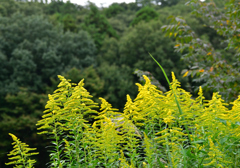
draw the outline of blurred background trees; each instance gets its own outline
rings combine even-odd
[[[99,102],[98,97],[103,97],[116,108],[122,109],[126,101],[126,93],[134,98],[138,92],[135,83],[140,82],[138,76],[134,73],[137,69],[145,73],[149,72],[164,87],[168,90],[168,86],[161,71],[149,55],[150,52],[164,68],[168,75],[173,71],[181,83],[183,88],[195,94],[194,89],[200,85],[207,84],[204,80],[197,83],[195,79],[190,77],[191,64],[186,60],[182,61],[183,55],[189,53],[189,48],[180,52],[174,52],[174,47],[178,51],[179,38],[169,31],[168,37],[161,29],[164,25],[175,25],[167,18],[172,15],[174,19],[178,16],[182,16],[191,29],[199,39],[203,40],[223,56],[227,64],[237,68],[239,53],[234,47],[239,46],[239,33],[230,26],[239,28],[238,13],[234,14],[234,9],[240,7],[231,5],[232,1],[228,5],[229,13],[224,13],[225,0],[216,0],[216,5],[219,13],[222,12],[223,19],[220,23],[216,19],[213,24],[208,18],[191,15],[192,8],[185,5],[185,0],[138,0],[134,3],[114,3],[106,8],[99,8],[91,2],[87,6],[82,6],[68,2],[53,0],[40,1],[0,0],[0,131],[0,167],[4,167],[7,153],[11,148],[9,132],[13,133],[31,146],[38,148],[41,160],[36,167],[40,168],[45,167],[48,160],[47,147],[48,140],[43,136],[36,135],[35,121],[39,120],[47,100],[47,94],[51,94],[56,88],[58,84],[57,75],[62,75],[76,83],[85,78],[85,87],[94,97],[94,101]],[[207,98],[214,89],[212,86],[206,85]],[[234,83],[226,83],[226,87],[230,89],[235,87]],[[212,64],[202,64],[209,68],[203,70],[210,70]],[[190,71],[187,77],[182,77],[186,71]],[[196,59],[194,63],[200,63],[200,59]],[[194,70],[199,72],[204,66]],[[219,43],[230,38],[229,42]],[[230,19],[225,19],[230,15]],[[228,52],[224,49],[228,47]]]
[[[148,6],[147,6],[145,7],[144,7],[137,12],[135,17],[131,23],[132,26],[137,24],[142,21],[145,22],[150,22],[148,21],[155,19],[156,21],[159,15],[154,9]]]
[[[237,87],[240,82],[240,67],[239,69],[240,61],[240,34],[239,36],[240,28],[240,5],[239,1],[232,0],[232,1],[226,3],[224,10],[220,8],[222,3],[216,4],[212,1],[202,1],[192,0],[187,3],[194,7],[193,14],[201,20],[206,25],[204,25],[208,33],[201,37],[199,34],[194,31],[182,17],[173,17],[171,25],[163,26],[163,30],[166,30],[168,36],[172,36],[174,34],[176,41],[175,48],[177,52],[183,53],[182,58],[188,65],[188,69],[183,70],[184,76],[192,76],[196,85],[195,89],[196,91],[201,84],[205,92],[219,92],[224,100],[228,102],[238,98],[240,89]]]

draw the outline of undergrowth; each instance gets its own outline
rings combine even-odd
[[[47,134],[52,141],[49,167],[56,168],[66,167],[73,168],[87,167],[91,168],[100,167],[106,167],[137,168],[139,167],[150,168],[166,167],[173,168],[185,167],[183,168],[195,167],[199,168],[206,167],[240,167],[240,96],[232,103],[232,109],[227,109],[228,104],[223,101],[218,93],[214,93],[211,100],[205,100],[201,87],[199,89],[198,97],[193,100],[191,94],[182,89],[179,83],[172,72],[172,80],[169,91],[163,94],[157,87],[144,75],[145,85],[137,84],[139,93],[135,99],[131,99],[127,94],[127,100],[123,112],[112,107],[105,99],[101,98],[102,103],[99,111],[97,103],[93,102],[92,97],[84,87],[83,80],[76,84],[71,83],[63,77],[59,76],[61,81],[54,93],[50,95],[42,119],[37,123],[39,134]],[[11,164],[17,167],[32,168],[35,161],[30,159],[30,156],[37,153],[29,153],[32,149],[25,144],[12,134],[11,135],[14,141],[14,149],[9,155],[14,157],[8,158],[12,161],[6,164]]]

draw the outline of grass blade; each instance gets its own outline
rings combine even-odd
[[[152,58],[158,65],[161,69],[170,87],[174,94],[175,100],[177,104],[179,111],[180,115],[184,114],[183,113],[179,103],[177,99],[177,97],[174,91],[173,90],[172,86],[163,68],[162,67],[154,57],[149,53]]]

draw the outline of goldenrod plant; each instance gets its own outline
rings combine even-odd
[[[8,156],[12,156],[8,159],[11,160],[8,164],[7,162],[6,165],[15,165],[16,168],[33,168],[33,166],[36,161],[33,159],[28,158],[33,155],[37,155],[39,153],[37,152],[30,152],[36,150],[36,148],[29,148],[29,145],[25,144],[27,143],[23,143],[13,134],[9,133],[9,134],[12,138],[14,142],[12,144],[14,149],[8,154]]]
[[[76,85],[71,83],[63,77],[59,75],[59,78],[61,81],[53,95],[49,95],[49,100],[47,103],[45,113],[42,117],[43,119],[36,124],[39,126],[38,130],[43,130],[38,134],[49,134],[53,140],[52,143],[55,149],[53,151],[50,155],[51,163],[51,167],[62,167],[68,165],[80,167],[80,161],[82,156],[86,154],[81,146],[84,142],[82,141],[84,130],[90,126],[87,123],[91,116],[98,113],[93,109],[97,107],[95,103],[90,99],[92,97],[90,95],[83,86],[84,85],[83,80]],[[64,141],[66,144],[67,150],[68,152],[66,156],[62,155],[62,150],[65,150],[62,148]],[[64,137],[65,141],[61,139]],[[70,139],[67,141],[66,138]],[[66,142],[71,142],[67,144]],[[67,158],[66,160],[62,158]]]
[[[137,84],[139,92],[134,100],[127,94],[127,100],[123,112],[116,109],[104,99],[100,98],[102,102],[100,106],[91,99],[92,97],[84,87],[83,80],[76,84],[72,83],[60,75],[59,78],[61,81],[57,89],[49,98],[42,119],[37,123],[39,134],[48,134],[52,141],[49,167],[57,168],[61,167],[74,168],[90,167],[88,168],[102,167],[113,168],[117,167],[124,168],[178,168],[182,167],[186,168],[193,167],[199,168],[222,167],[231,167],[236,168],[240,166],[240,97],[231,103],[232,109],[226,108],[230,106],[222,100],[218,93],[214,93],[211,100],[205,100],[201,86],[199,89],[198,97],[193,99],[191,94],[182,89],[180,83],[175,77],[174,73],[172,73],[172,82],[169,81],[170,90],[164,93],[155,86],[151,82],[147,76],[142,76],[145,80],[145,84]],[[31,167],[34,162],[25,157],[16,157],[20,161],[7,163],[16,165],[20,162],[26,164],[24,167]],[[11,134],[14,140],[20,143],[16,137]]]

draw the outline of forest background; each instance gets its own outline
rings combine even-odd
[[[122,110],[126,101],[126,93],[135,98],[137,91],[135,84],[141,80],[140,75],[145,74],[151,77],[152,81],[163,91],[169,90],[168,86],[161,71],[150,57],[150,52],[164,68],[168,76],[172,70],[181,83],[183,88],[195,95],[197,87],[201,85],[205,86],[205,97],[210,98],[213,91],[218,91],[217,87],[222,87],[222,85],[214,87],[205,84],[207,79],[199,80],[192,78],[196,75],[201,76],[204,70],[189,65],[189,63],[181,60],[182,54],[175,51],[180,44],[176,44],[176,39],[173,35],[166,36],[161,27],[170,24],[169,16],[182,16],[199,38],[210,43],[214,49],[224,55],[224,61],[230,65],[236,63],[233,58],[234,50],[225,50],[227,43],[219,43],[225,38],[208,25],[209,21],[191,14],[192,10],[190,6],[185,5],[186,0],[138,0],[134,3],[114,3],[106,8],[99,8],[91,2],[86,6],[82,6],[59,0],[43,1],[34,0],[30,1],[22,0],[0,0],[0,132],[0,167],[5,167],[4,164],[7,160],[7,153],[12,149],[11,140],[8,133],[12,133],[31,146],[37,148],[40,153],[37,157],[37,167],[44,167],[49,158],[45,147],[50,143],[44,135],[37,135],[36,124],[41,117],[47,100],[47,95],[53,92],[56,88],[58,83],[57,75],[62,75],[73,82],[78,83],[83,77],[85,81],[85,87],[94,97],[94,101],[99,102],[98,97],[103,97],[116,108]],[[224,10],[225,0],[216,0],[215,2],[219,10]],[[225,98],[230,101],[235,95]],[[229,89],[236,87],[234,84]],[[211,73],[214,68],[210,67]]]

